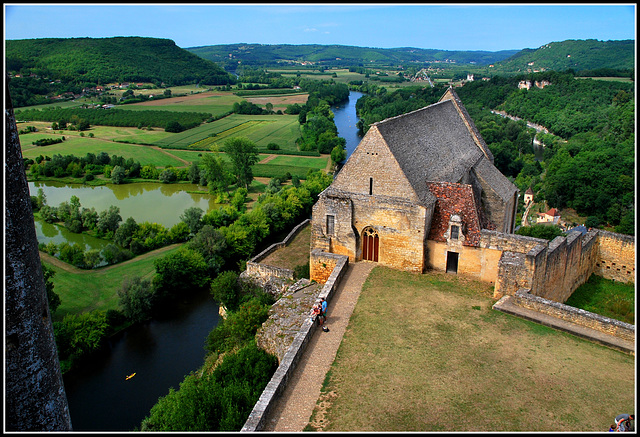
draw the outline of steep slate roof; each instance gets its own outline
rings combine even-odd
[[[512,198],[517,189],[493,164],[493,157],[455,92],[451,87],[443,96],[439,102],[426,107],[372,124],[376,127],[419,197],[429,203],[434,200],[427,187],[427,181],[459,183],[473,167],[479,177],[489,183],[504,202]]]
[[[483,152],[475,143],[451,99],[414,111],[373,124],[377,128],[405,174],[416,191],[421,197],[431,197],[420,194],[427,190],[426,181],[440,181],[458,183],[478,160],[483,157]]]
[[[516,186],[512,183],[492,164],[486,159],[481,159],[474,167],[477,176],[490,184],[493,189],[500,197],[505,202],[512,198],[518,190]]]
[[[493,165],[494,161],[494,157],[476,127],[468,113],[454,89],[450,86],[440,100],[441,101],[448,99],[454,102],[455,106],[463,120],[465,122],[477,145],[483,152],[486,157],[490,160]]]

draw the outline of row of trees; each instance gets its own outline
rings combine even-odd
[[[47,108],[40,110],[34,109],[16,110],[16,119],[30,121],[41,121],[61,123],[71,123],[74,116],[92,125],[127,127],[154,127],[165,128],[171,123],[177,123],[185,129],[189,129],[198,126],[203,122],[211,118],[213,114],[207,113],[164,111],[156,110],[135,111],[116,109],[58,108]]]

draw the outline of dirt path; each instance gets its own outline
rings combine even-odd
[[[103,272],[111,270],[111,269],[120,267],[124,265],[143,260],[160,254],[181,245],[183,243],[177,243],[151,251],[126,261],[112,265],[96,269],[91,269],[87,270],[78,268],[44,252],[39,251],[41,260],[58,268],[67,272],[75,274],[90,274],[98,272]]]
[[[258,163],[261,164],[265,164],[274,159],[279,155],[272,154],[270,155]]]
[[[264,431],[287,432],[302,432],[309,420],[320,394],[324,379],[333,362],[352,313],[356,304],[363,284],[370,272],[376,264],[364,261],[349,265],[347,272],[328,305],[326,326],[331,330],[327,332],[317,330],[310,340],[283,393],[266,419]]]

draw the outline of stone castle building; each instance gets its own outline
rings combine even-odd
[[[373,124],[331,185],[320,196],[313,209],[312,248],[349,256],[350,260],[371,260],[392,267],[420,273],[436,265],[446,265],[449,270],[456,271],[463,260],[460,255],[466,247],[478,247],[482,228],[509,233],[514,231],[518,190],[493,164],[493,157],[455,92],[451,87],[436,104]]]
[[[532,294],[563,303],[592,273],[624,282],[635,282],[635,241],[633,237],[593,229],[582,236],[579,231],[550,241],[513,234],[519,190],[492,164],[494,158],[454,90],[450,87],[436,104],[373,124],[329,187],[320,194],[312,213],[310,269],[311,279],[323,283],[330,273],[335,255],[347,256],[350,262],[369,260],[389,267],[419,273],[434,270],[463,274],[495,285],[494,296],[513,295],[520,289],[527,289]]]

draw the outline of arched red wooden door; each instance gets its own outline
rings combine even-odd
[[[379,245],[379,237],[377,233],[374,229],[370,228],[364,228],[362,236],[362,256],[363,260],[367,260],[376,262],[378,261]]]

